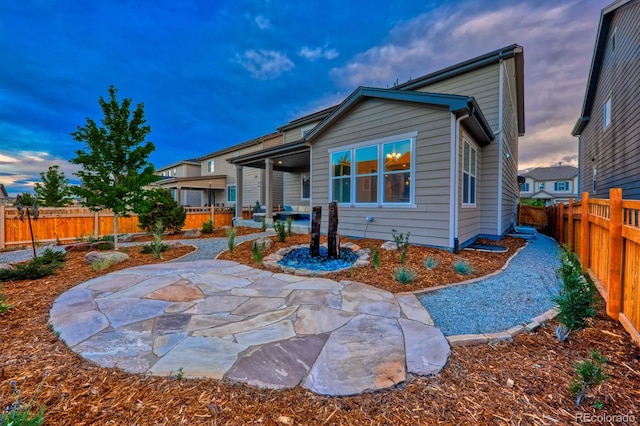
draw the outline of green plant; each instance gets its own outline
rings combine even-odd
[[[285,224],[281,221],[280,220],[276,220],[273,224],[274,229],[276,232],[278,239],[278,241],[283,242],[285,242],[286,238]]]
[[[164,233],[164,229],[162,221],[158,220],[155,225],[153,232],[153,242],[150,243],[151,253],[155,259],[161,259],[161,253],[167,249],[167,245],[162,242],[162,240]]]
[[[0,281],[8,281],[32,279],[38,279],[52,274],[57,268],[61,267],[66,260],[66,252],[54,250],[47,248],[42,254],[31,261],[23,264],[16,264],[13,269],[0,269]]]
[[[473,273],[473,269],[469,262],[463,259],[457,259],[454,264],[453,270],[457,273],[463,275],[470,275]]]
[[[608,378],[604,371],[604,365],[607,361],[607,359],[601,356],[600,352],[596,350],[590,352],[590,360],[584,360],[574,365],[575,375],[569,389],[572,395],[576,396],[576,405],[579,406],[582,399],[587,391],[593,387],[602,383]]]
[[[260,220],[261,222],[261,226],[260,228],[262,232],[265,232],[267,228],[266,219],[265,215],[264,217],[263,215]]]
[[[587,318],[592,317],[596,315],[595,305],[597,290],[594,284],[582,274],[577,256],[564,245],[561,255],[561,263],[557,273],[558,277],[561,282],[561,287],[558,295],[551,299],[558,306],[558,319],[560,323],[565,325],[569,330],[577,330],[587,325]]]
[[[410,232],[407,232],[407,234],[400,233],[396,234],[396,230],[392,228],[392,235],[395,242],[397,250],[400,256],[400,263],[403,264],[405,263],[409,248],[409,242]]]
[[[288,236],[292,236],[293,235],[292,228],[293,218],[292,216],[288,216],[286,220],[287,228],[287,234]]]
[[[403,267],[398,267],[394,273],[394,277],[399,283],[404,284],[408,284],[414,281],[416,277],[416,273],[410,269]]]
[[[153,232],[155,224],[158,220],[162,221],[166,231],[170,233],[180,232],[185,223],[186,217],[186,211],[174,198],[169,190],[162,188],[148,192],[142,204],[138,217],[139,227],[147,232]]]
[[[260,203],[257,199],[253,208],[253,213],[258,213],[261,207]]]
[[[201,233],[205,234],[209,234],[214,232],[214,227],[213,223],[211,219],[210,219],[207,221],[202,223],[201,232]]]
[[[42,406],[33,413],[35,398],[39,395],[46,380],[49,375],[49,371],[45,371],[42,379],[29,401],[25,403],[22,398],[22,389],[28,377],[26,375],[19,387],[14,379],[10,383],[15,400],[13,403],[4,410],[0,411],[0,425],[15,426],[36,426],[44,424],[46,407]]]
[[[378,271],[380,266],[380,250],[376,247],[375,247],[371,249],[371,263],[373,267],[376,271]]]
[[[232,254],[235,247],[235,245],[236,229],[232,227],[228,228],[226,232],[227,238],[228,249]]]
[[[91,262],[91,264],[92,270],[97,271],[101,271],[108,268],[113,264],[106,259],[102,259],[104,260],[95,260]]]
[[[428,256],[430,257],[425,258],[424,265],[425,263],[425,267],[429,270],[432,270],[436,268],[437,267],[439,263],[433,256]]]
[[[61,207],[72,202],[71,198],[67,197],[71,194],[71,188],[68,180],[63,172],[59,172],[59,165],[53,165],[48,168],[47,172],[41,172],[40,175],[43,183],[36,183],[34,187],[34,191],[38,200],[43,206],[50,207]]]
[[[0,293],[0,314],[3,314],[7,312],[11,309],[11,305],[8,303],[7,298]],[[0,289],[1,291],[1,286]]]
[[[252,250],[252,255],[254,260],[257,264],[262,265],[262,261],[266,250],[266,245],[264,241],[260,243],[256,242],[258,241],[253,241],[251,246]]]
[[[184,377],[184,371],[182,367],[179,367],[175,375],[175,378],[178,380],[182,380]]]

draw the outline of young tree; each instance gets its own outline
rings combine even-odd
[[[69,180],[65,177],[64,172],[59,172],[59,165],[53,165],[48,168],[47,172],[41,172],[40,175],[43,183],[36,183],[34,189],[37,199],[41,205],[51,207],[61,207],[71,202],[71,199],[67,196],[71,194],[71,189],[69,185]]]
[[[102,126],[98,126],[92,119],[87,118],[87,124],[71,134],[75,141],[86,143],[86,149],[76,151],[77,157],[70,159],[72,163],[81,165],[82,169],[75,174],[81,179],[81,185],[72,189],[74,193],[84,198],[84,204],[93,210],[112,209],[114,216],[114,248],[118,249],[117,220],[119,215],[127,216],[130,211],[137,211],[145,197],[144,186],[157,180],[152,163],[148,163],[148,157],[155,148],[152,142],[144,141],[151,130],[144,117],[144,105],[140,102],[131,115],[130,108],[132,99],[124,98],[121,105],[116,98],[117,90],[112,84],[109,89],[109,100],[100,97],[98,102],[103,112]]]

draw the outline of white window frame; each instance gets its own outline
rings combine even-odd
[[[595,167],[593,168],[592,183],[592,192],[595,193],[596,193],[597,189],[597,168]]]
[[[311,179],[309,175],[305,174],[304,174],[300,176],[300,199],[303,200],[308,200],[310,199],[311,189]],[[309,196],[305,198],[304,195],[304,182],[305,178],[307,178],[309,183]]]
[[[236,186],[237,185],[227,185],[227,194],[226,199],[227,197],[227,203],[235,203],[237,199]],[[230,197],[231,192],[230,189],[233,188],[234,192],[234,200],[231,200]]]
[[[545,182],[539,182],[538,185],[538,190],[545,190]]]
[[[333,180],[339,178],[333,176],[331,158],[334,153],[343,152],[349,152],[351,156],[350,185],[350,202],[339,202],[339,206],[350,207],[406,208],[415,208],[415,182],[416,168],[415,164],[416,154],[416,140],[418,133],[417,131],[410,132],[393,136],[366,141],[351,145],[337,147],[328,150],[329,158],[329,202],[334,201],[333,190]],[[384,202],[384,185],[385,177],[383,153],[383,146],[390,143],[399,142],[409,139],[411,156],[409,172],[410,190],[409,201],[401,203],[397,202]],[[377,202],[373,203],[356,203],[356,179],[355,156],[355,150],[359,148],[364,148],[371,146],[378,146],[378,183]]]
[[[603,129],[606,129],[610,127],[612,119],[612,97],[610,94],[609,96],[603,105]]]
[[[462,171],[462,206],[467,207],[477,207],[478,180],[478,150],[475,145],[463,138]],[[465,195],[464,187],[464,183],[468,178],[469,184],[467,187],[469,193]],[[465,149],[468,145],[469,149],[469,158],[465,160]],[[472,181],[474,184],[472,189],[471,185]],[[465,196],[467,197],[467,201],[465,203]],[[472,151],[475,155],[471,155]],[[473,174],[472,171],[476,171]]]
[[[207,172],[210,173],[214,173],[215,169],[215,160],[213,159],[209,160],[208,159],[207,166]]]
[[[304,138],[309,132],[315,128],[316,124],[311,124],[313,125],[308,125],[301,128],[301,137]]]

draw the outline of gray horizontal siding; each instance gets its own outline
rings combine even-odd
[[[640,124],[637,118],[637,108],[640,103],[640,58],[640,25],[640,2],[635,1],[617,9],[613,15],[605,53],[589,122],[580,136],[580,192],[589,191],[591,197],[608,198],[610,188],[622,188],[624,199],[640,199]],[[611,93],[612,97],[612,120],[608,129],[603,129],[603,105]],[[592,193],[592,174],[594,166],[598,169],[597,191]],[[611,51],[611,34],[616,28],[616,51]]]
[[[409,104],[368,100],[359,105],[346,117],[335,125],[312,145],[312,162],[313,166],[312,193],[313,205],[323,206],[322,230],[326,232],[326,209],[329,199],[329,149],[361,143],[414,131],[418,131],[415,156],[416,177],[415,190],[417,208],[374,208],[339,206],[339,231],[345,235],[363,237],[366,228],[366,236],[371,238],[390,239],[392,229],[405,233],[411,231],[411,243],[449,247],[449,183],[450,167],[449,163],[451,114],[445,109],[432,107],[419,107]],[[372,216],[375,220],[367,225],[366,216]]]

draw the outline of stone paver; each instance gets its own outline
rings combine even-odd
[[[425,375],[438,373],[447,361],[449,344],[440,331],[432,325],[428,314],[412,295],[395,295],[363,284],[257,270],[234,262],[213,260],[190,260],[138,267],[112,273],[81,284],[60,296],[51,308],[51,323],[72,350],[102,366],[119,368],[132,373],[227,379],[265,388],[278,389],[302,386],[318,394],[347,395],[387,388],[405,380],[408,373]]]

